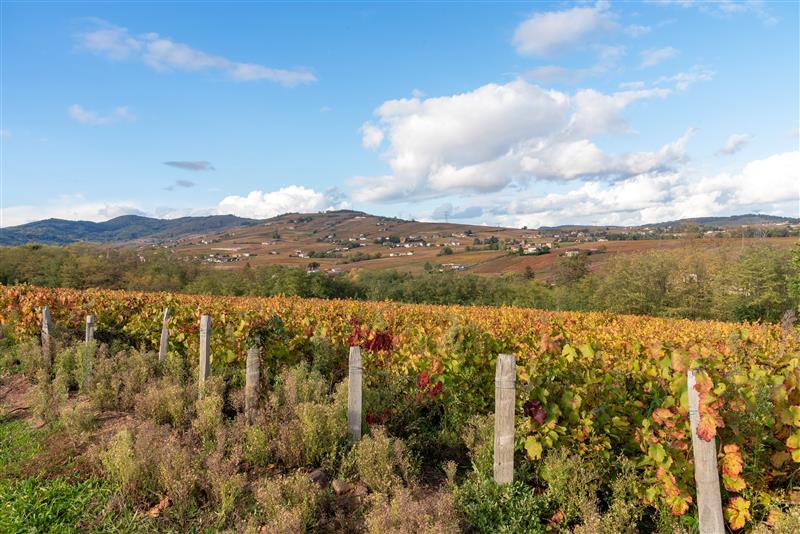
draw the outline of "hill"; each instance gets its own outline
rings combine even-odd
[[[149,241],[180,238],[192,234],[223,230],[253,224],[258,221],[227,215],[221,215],[198,217],[185,217],[174,219],[161,219],[132,215],[125,215],[104,222],[74,221],[59,219],[50,219],[33,222],[18,226],[0,229],[0,245],[19,245],[33,242],[45,244],[66,244],[83,241],[102,243],[121,243],[135,241]]]

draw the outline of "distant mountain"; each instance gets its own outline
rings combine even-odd
[[[228,215],[221,215],[197,217],[185,217],[174,219],[161,219],[132,215],[127,215],[98,223],[86,221],[72,221],[60,219],[49,219],[7,228],[0,229],[0,245],[17,245],[35,242],[43,244],[67,244],[82,241],[100,243],[119,243],[135,241],[154,241],[210,232],[216,232],[237,227],[252,226],[260,221]]]
[[[800,224],[800,218],[785,217],[759,214],[745,214],[729,216],[688,218],[635,226],[593,225],[565,225],[542,227],[538,229],[543,231],[592,230],[612,229],[621,230],[636,230],[660,228],[671,228],[677,231],[692,226],[724,228],[728,227],[769,225],[779,223]]]
[[[264,220],[256,220],[227,215],[162,219],[131,215],[122,216],[101,223],[55,219],[42,220],[0,230],[0,245],[17,245],[29,243],[54,244],[67,244],[77,242],[114,243],[145,243],[180,239],[185,237],[220,233],[232,228],[259,227],[237,234],[237,238],[247,234],[256,242],[267,241],[275,230],[295,236],[287,241],[317,240],[317,233],[325,235],[338,232],[355,235],[364,234],[371,237],[376,228],[404,235],[431,232],[459,233],[466,232],[504,232],[512,229],[465,224],[443,223],[426,223],[372,215],[355,210],[340,210],[321,213],[288,213]],[[726,217],[708,217],[684,219],[631,227],[591,225],[564,225],[538,228],[542,232],[587,231],[591,232],[607,230],[621,232],[660,228],[680,231],[698,226],[705,228],[767,225],[784,222],[800,225],[800,219],[756,214],[746,214]]]

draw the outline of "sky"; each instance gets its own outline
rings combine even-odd
[[[53,217],[98,222],[128,213],[169,218],[223,213],[263,219],[287,212],[311,212],[346,208],[409,219],[527,227],[562,224],[642,224],[688,217],[753,213],[800,217],[800,15],[797,2],[719,1],[417,3],[17,2],[0,3],[0,172],[0,227]]]

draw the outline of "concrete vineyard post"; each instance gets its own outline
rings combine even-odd
[[[260,376],[260,352],[258,344],[258,339],[256,343],[248,349],[246,363],[245,405],[245,413],[249,424],[253,424],[256,409],[258,403]]]
[[[354,443],[360,440],[361,435],[362,407],[362,381],[363,375],[361,349],[357,346],[350,347],[349,362],[348,403],[348,431],[350,442]]]
[[[53,363],[53,355],[52,322],[49,308],[46,305],[42,310],[41,333],[41,339],[42,351],[45,362],[49,365]]]
[[[95,316],[90,314],[86,316],[85,338],[85,342],[88,344],[94,341],[95,329]]]
[[[203,398],[205,383],[210,373],[210,352],[211,330],[211,316],[202,314],[200,322],[199,364],[198,397]]]
[[[699,423],[699,397],[696,388],[695,370],[689,369],[687,380],[690,422],[694,463],[694,471],[697,494],[697,501],[699,520],[699,529],[701,534],[725,534],[725,529],[721,501],[721,497],[717,459],[716,440],[706,441],[699,436],[697,432]]]
[[[164,309],[162,323],[162,327],[159,348],[159,361],[163,362],[166,358],[168,347],[168,341],[169,333],[167,324],[169,319],[171,315],[171,311],[169,307]]]
[[[495,482],[499,484],[511,483],[513,481],[514,465],[515,410],[515,359],[513,354],[500,354],[497,359],[495,385],[495,420],[494,443],[494,460],[493,469]]]

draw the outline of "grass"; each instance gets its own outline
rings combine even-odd
[[[34,457],[41,449],[42,432],[32,429],[26,421],[17,420],[11,421],[0,421],[0,478],[5,478],[13,474],[21,463]]]

